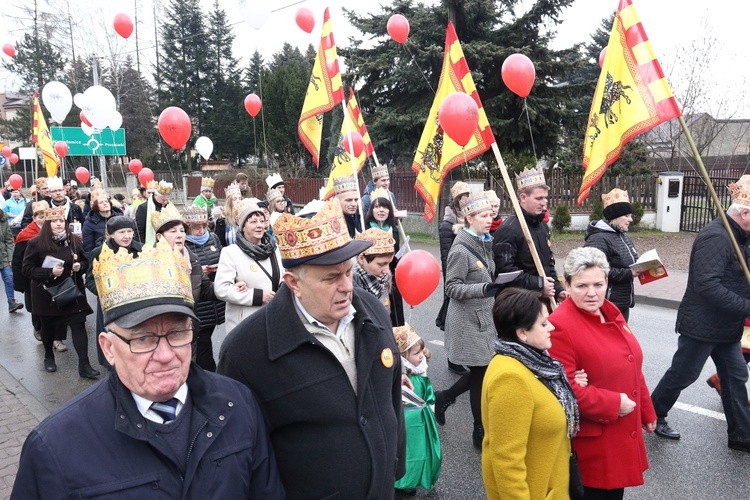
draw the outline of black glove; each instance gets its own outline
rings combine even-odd
[[[502,285],[493,283],[486,285],[484,296],[485,297],[492,297],[494,298],[502,289]]]

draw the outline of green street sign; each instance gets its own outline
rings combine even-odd
[[[69,148],[67,156],[126,156],[125,132],[123,128],[113,131],[109,129],[105,129],[100,132],[96,132],[89,136],[79,127],[51,127],[50,130],[53,141],[65,141]]]

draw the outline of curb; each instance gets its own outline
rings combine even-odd
[[[4,386],[5,390],[17,398],[40,423],[44,419],[52,413],[35,397],[14,377],[0,364],[0,387]]]
[[[644,304],[659,307],[677,310],[681,304],[681,300],[650,296],[646,295],[635,295],[635,303]]]

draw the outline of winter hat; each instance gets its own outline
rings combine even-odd
[[[616,188],[608,193],[602,195],[604,209],[603,210],[603,216],[606,220],[610,221],[625,215],[632,214],[633,210],[629,200],[628,192]]]
[[[110,235],[117,231],[121,229],[131,229],[135,231],[136,230],[134,219],[126,216],[113,216],[108,219],[106,223],[106,233]]]

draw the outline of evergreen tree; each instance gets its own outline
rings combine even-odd
[[[251,57],[246,73],[245,82],[248,93],[254,93],[260,96],[261,88],[261,72],[264,66],[264,62],[260,52],[256,49]]]
[[[21,92],[30,94],[35,90],[40,92],[46,83],[61,79],[67,60],[44,38],[28,33],[24,33],[22,41],[16,45],[16,56],[6,64],[9,71],[20,76],[21,80]]]
[[[120,76],[121,84],[115,98],[118,103],[118,109],[123,118],[123,127],[126,133],[126,144],[128,156],[132,158],[139,158],[145,166],[155,167],[159,160],[158,153],[159,139],[155,125],[156,118],[152,110],[156,108],[156,98],[154,89],[148,81],[137,72],[132,57],[128,54],[121,68],[122,72]]]

